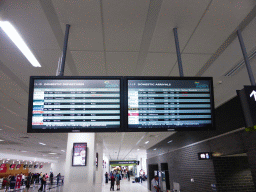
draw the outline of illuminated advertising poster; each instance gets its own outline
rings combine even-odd
[[[21,166],[21,164],[18,164],[16,167],[16,169],[19,169]]]
[[[43,165],[40,165],[39,169],[40,167],[40,169],[43,168]]]
[[[0,173],[6,173],[7,169],[6,164],[2,163],[4,164],[1,164],[0,169]]]
[[[72,162],[72,166],[86,166],[86,157],[87,143],[74,143],[73,146],[73,153]]]
[[[12,169],[16,167],[16,164],[11,164],[10,167]]]

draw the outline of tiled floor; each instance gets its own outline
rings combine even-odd
[[[133,183],[131,182],[135,179],[133,178],[132,177],[130,181],[126,180],[121,180],[120,185],[120,192],[149,192],[149,190],[147,188],[147,181],[145,181],[142,183]],[[63,192],[63,186],[56,187],[58,186],[55,185],[53,186],[47,185],[46,190],[48,192],[48,191],[53,192]],[[102,192],[109,192],[110,190],[110,183],[102,183]],[[29,192],[38,192],[38,190],[40,186],[38,185],[34,186],[31,186],[31,189],[30,187]],[[20,190],[15,190],[18,192],[26,192],[26,190],[22,189]],[[114,188],[114,191],[117,191],[117,186],[115,184]],[[0,192],[4,192],[4,190],[0,190]],[[51,188],[49,191],[49,187],[51,187]],[[9,191],[14,191],[12,190],[11,190]],[[87,192],[86,189],[85,192]]]
[[[125,180],[121,180],[120,187],[120,192],[149,192],[149,190],[147,188],[147,181],[145,181],[141,183],[132,183],[133,178],[132,177],[130,181]],[[110,190],[110,182],[106,184],[104,183],[103,182],[102,191],[103,192],[109,192]],[[117,187],[115,184],[114,189],[116,192]]]

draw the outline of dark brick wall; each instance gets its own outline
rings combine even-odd
[[[210,150],[210,146],[206,143],[202,143],[171,152],[166,154],[155,157],[147,160],[147,164],[153,164],[158,163],[160,168],[161,163],[168,163],[169,174],[170,182],[170,186],[173,190],[173,182],[179,183],[181,188],[181,192],[212,192],[211,184],[216,184],[215,176],[214,173],[214,169],[212,160],[198,160],[198,152],[206,152]],[[191,183],[191,178],[193,178],[195,182]]]
[[[255,192],[254,184],[253,184],[251,172],[248,160],[249,159],[245,156],[240,156],[238,157],[218,157],[213,159],[213,162],[214,166],[218,192]]]

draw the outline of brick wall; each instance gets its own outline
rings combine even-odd
[[[210,150],[209,145],[203,143],[199,144],[193,146],[170,152],[166,154],[151,158],[147,160],[147,164],[153,164],[158,163],[160,168],[161,163],[168,163],[169,174],[170,182],[170,186],[173,190],[173,182],[179,183],[181,188],[181,192],[212,192],[211,184],[216,184],[215,176],[214,173],[214,169],[212,160],[198,160],[198,152],[206,152]],[[194,182],[191,182],[192,177],[194,180]]]
[[[238,157],[218,157],[213,159],[213,162],[214,166],[218,192],[255,192],[255,190],[252,178],[251,171],[247,157],[240,156]]]

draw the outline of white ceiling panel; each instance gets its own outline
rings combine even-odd
[[[100,0],[87,0],[83,1],[75,0],[73,1],[52,1],[54,7],[56,12],[64,34],[66,29],[65,27],[66,23],[71,25],[69,37],[69,43],[68,45],[70,50],[92,50],[103,51],[103,41],[102,30],[101,19]]]
[[[255,34],[256,28],[256,18],[254,19],[253,19],[249,25],[242,31],[242,34],[241,32],[244,41],[247,52],[250,53],[248,52],[256,46],[256,32]]]
[[[38,0],[27,0],[25,1],[15,1],[15,3],[12,1],[5,1],[3,7],[5,7],[5,11],[1,10],[2,14],[2,19],[5,20],[10,21],[18,31],[30,48],[35,49],[59,49],[59,47],[48,22],[40,5]],[[3,48],[10,48],[6,43]]]
[[[182,63],[184,76],[195,76],[197,73],[200,68],[201,70],[201,68],[211,56],[212,55],[204,54],[183,54],[181,55],[182,61]]]
[[[134,74],[135,73],[136,65],[138,63],[136,63],[138,56],[138,52],[107,52],[106,55],[107,65],[108,75],[111,76],[130,76]]]
[[[104,57],[104,53],[102,52],[96,52],[78,51],[71,51],[72,55],[77,69],[78,69],[79,73],[79,75],[84,76],[101,76],[106,75],[105,64]]]
[[[198,22],[202,16],[210,1],[211,0],[204,0],[192,1],[182,0],[176,1],[164,0],[158,19],[156,28],[153,37],[151,41],[151,45],[149,51],[154,52],[176,52],[174,39],[173,28],[178,28],[178,33],[180,49],[182,50],[190,37]]]
[[[106,51],[139,51],[144,27],[147,15],[149,4],[149,0],[129,0],[131,1],[121,0],[118,1],[114,0],[110,0],[108,1],[103,1],[103,9],[104,27],[104,31],[106,46]]]
[[[240,46],[238,39],[237,37],[226,49],[215,61],[202,76],[213,76],[215,81],[215,82],[220,80],[218,78],[222,76],[226,73],[243,58],[242,52]]]
[[[174,65],[171,69],[171,74],[170,72],[169,76],[180,76],[179,73],[178,63],[176,63],[175,66]]]
[[[142,73],[143,76],[168,76],[172,68],[175,63],[177,56],[176,58],[176,54],[164,53],[148,53],[147,56],[146,63],[144,69]]]
[[[234,1],[227,0],[217,1],[219,0],[214,0],[212,4],[195,32],[187,47],[185,48],[184,53],[214,53],[220,46],[237,27],[243,20],[252,9],[255,5],[255,1],[247,0],[243,1],[233,0]]]

